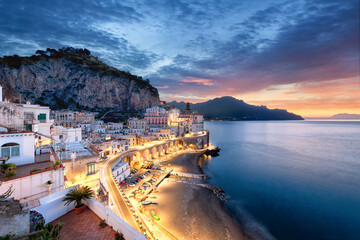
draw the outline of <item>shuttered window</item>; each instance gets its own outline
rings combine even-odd
[[[46,114],[39,114],[38,116],[38,120],[46,120]]]

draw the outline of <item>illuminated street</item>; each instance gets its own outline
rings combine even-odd
[[[113,211],[139,232],[143,233],[148,239],[177,239],[176,235],[162,224],[163,221],[161,215],[159,221],[154,219],[153,215],[157,215],[156,211],[159,205],[156,200],[157,189],[165,177],[169,175],[172,169],[167,167],[162,167],[162,164],[166,164],[166,161],[179,154],[195,150],[177,150],[173,152],[154,159],[138,163],[145,166],[147,164],[154,164],[159,170],[149,169],[140,169],[130,178],[126,180],[125,186],[119,186],[112,173],[112,168],[119,160],[123,161],[129,154],[133,154],[137,151],[157,146],[178,140],[182,140],[181,139],[175,139],[152,142],[142,146],[134,147],[127,151],[109,157],[103,164],[100,171],[100,181],[108,192],[110,201],[110,206]],[[130,186],[136,178],[139,182],[134,186]],[[191,135],[184,138],[192,139]],[[175,149],[182,149],[185,147],[182,146]],[[145,205],[141,202],[148,202],[148,205]]]

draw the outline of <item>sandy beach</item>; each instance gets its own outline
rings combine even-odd
[[[177,239],[192,239],[196,240],[205,239],[222,239],[250,239],[242,230],[229,213],[224,209],[223,204],[219,198],[214,195],[212,191],[206,188],[195,185],[198,183],[206,183],[206,180],[194,179],[168,178],[159,187],[156,193],[152,195],[157,197],[152,200],[159,205],[151,205],[145,207],[145,211],[149,214],[153,211],[160,217],[160,221],[156,221]],[[181,172],[197,174],[202,174],[202,171],[198,164],[199,153],[187,153],[175,157],[163,163],[164,166],[173,168],[177,172]]]

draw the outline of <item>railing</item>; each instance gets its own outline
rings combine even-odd
[[[54,162],[57,161],[61,162],[60,161],[60,160],[57,154],[54,150],[52,146],[50,148],[50,153],[52,157],[53,155],[54,161]]]
[[[87,200],[87,206],[98,216],[102,219],[105,219],[106,223],[110,226],[115,230],[121,232],[124,236],[125,239],[132,240],[146,240],[145,236],[138,232],[122,219],[116,215],[113,211],[108,209],[96,200],[94,198],[90,198],[92,199]]]
[[[90,149],[94,150],[98,155],[100,153],[99,150],[92,145],[90,143],[89,148],[90,146]]]

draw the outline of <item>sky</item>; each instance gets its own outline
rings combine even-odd
[[[200,102],[223,96],[232,96],[251,104],[265,105],[271,108],[282,108],[306,117],[319,117],[328,116],[338,113],[360,113],[359,44],[359,0],[273,0],[207,0],[203,1],[163,0],[126,1],[74,0],[49,1],[43,0],[0,0],[0,56],[17,54],[21,56],[31,56],[39,49],[69,47],[86,48],[107,64],[143,77],[149,79],[151,84],[158,88],[162,100],[168,101],[175,100],[179,101]]]

